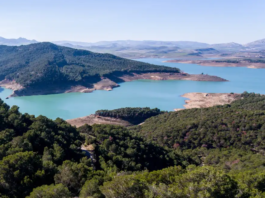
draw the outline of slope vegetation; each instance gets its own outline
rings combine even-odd
[[[235,101],[229,105],[219,106],[202,109],[189,109],[177,112],[166,113],[147,119],[143,125],[134,127],[131,130],[135,133],[149,140],[154,141],[163,146],[171,148],[192,149],[204,147],[207,148],[224,148],[231,147],[250,150],[250,149],[258,151],[265,148],[264,140],[265,136],[265,96],[245,93],[241,95],[244,99]]]

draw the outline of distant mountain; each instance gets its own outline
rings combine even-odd
[[[93,43],[87,43],[66,41],[54,42],[60,45],[80,49],[85,49],[101,53],[111,53],[122,57],[131,58],[143,58],[147,57],[158,58],[173,58],[187,56],[200,56],[200,54],[206,54],[206,51],[200,52],[193,52],[199,49],[209,49],[209,48],[216,50],[215,52],[212,50],[210,54],[215,54],[225,52],[236,52],[243,51],[247,49],[246,47],[242,45],[237,43],[232,43],[210,44],[198,42],[188,41],[143,41],[123,40],[118,41],[105,41]]]
[[[206,49],[211,48],[217,50],[217,51],[210,53],[216,55],[218,50],[221,53],[232,53],[239,52],[260,51],[265,50],[265,39],[260,40],[256,41],[243,45],[234,42],[228,43],[211,44],[199,42],[191,41],[164,41],[144,40],[140,41],[134,40],[126,40],[106,41],[94,42],[96,43],[89,42],[67,41],[68,40],[56,41],[52,42],[57,45],[74,48],[75,49],[82,49],[91,51],[99,53],[110,53],[121,57],[133,59],[140,58],[171,58],[184,57],[193,55],[200,55],[199,51],[198,53],[193,51],[199,49]],[[29,40],[24,38],[12,39],[6,39],[0,36],[0,45],[4,45],[15,46],[31,44],[38,42],[35,40]],[[206,51],[200,53],[206,54]]]
[[[258,50],[265,50],[265,39],[260,39],[262,40],[258,40],[247,44],[245,46],[251,49]]]
[[[215,44],[209,45],[213,48],[221,51],[238,51],[243,50],[246,48],[242,45],[237,43],[231,42],[232,43],[227,43]]]
[[[177,41],[173,43],[177,44],[175,45],[183,49],[194,49],[201,48],[205,48],[209,47],[209,44],[205,43],[198,42],[188,41]]]
[[[123,40],[118,41],[104,41],[93,43],[86,43],[66,41],[54,42],[59,45],[70,47],[78,49],[84,49],[100,53],[110,53],[122,57],[134,59],[135,58],[144,58],[148,57],[155,58],[174,58],[192,53],[192,50],[199,48],[207,48],[210,44],[188,41],[143,41]]]
[[[213,48],[217,50],[224,51],[228,51],[253,50],[265,50],[265,39],[261,39],[244,45],[239,44],[234,42],[228,43],[210,44],[206,43],[191,41],[164,41],[144,40],[140,41],[134,40],[123,40],[111,41],[89,42],[70,41],[64,40],[51,42],[58,45],[80,49],[95,50],[101,52],[123,51],[126,50],[160,50],[164,47],[165,51],[172,51],[177,52],[177,50],[192,50],[208,48]],[[11,39],[0,37],[0,45],[16,46],[36,43],[39,41],[33,40],[29,40],[25,38]]]
[[[74,45],[77,44],[81,44],[83,43],[75,42],[71,42],[65,41],[65,43],[61,42],[54,42],[57,44],[62,46],[74,48],[79,49],[83,49],[95,52],[102,53],[110,53],[121,57],[134,59],[132,58],[141,58],[150,57],[154,58],[167,57],[176,57],[179,52],[180,48],[173,43],[172,42],[148,41],[107,41],[99,42],[91,44],[92,43],[86,43],[83,45]]]
[[[65,45],[80,46],[91,46],[94,44],[92,43],[83,42],[73,41],[53,41],[55,42],[51,42],[58,45],[64,45],[65,47]]]
[[[209,46],[209,44],[197,42],[189,41],[157,41],[145,40],[141,41],[127,40],[119,40],[117,41],[104,41],[93,43],[74,42],[70,41],[59,41],[53,42],[56,44],[63,45],[67,44],[83,46],[89,47],[94,46],[92,47],[99,46],[110,47],[114,46],[118,46],[125,47],[123,46],[130,47],[148,46],[151,47],[160,46],[175,47],[189,49],[204,48]]]
[[[8,39],[1,37],[0,38],[0,45],[16,46],[22,45],[26,45],[36,43],[38,42],[35,40],[29,40],[24,38],[12,39]]]

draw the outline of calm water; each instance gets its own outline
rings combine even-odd
[[[177,67],[188,73],[194,74],[205,73],[203,74],[217,75],[226,79],[230,82],[206,82],[184,81],[158,81],[144,80],[122,83],[121,87],[117,88],[112,91],[96,91],[92,93],[76,93],[60,94],[40,96],[32,96],[12,98],[6,100],[5,98],[13,92],[10,90],[0,88],[0,96],[8,105],[19,105],[21,112],[27,112],[37,116],[41,114],[53,119],[60,117],[64,119],[68,119],[85,116],[91,114],[100,109],[112,109],[124,107],[157,107],[163,110],[171,111],[175,108],[183,108],[184,100],[185,99],[179,96],[188,92],[210,92],[214,93],[231,92],[240,93],[246,91],[265,94],[265,69],[232,68],[226,67],[208,67],[191,64],[163,63],[164,59],[139,59],[142,61],[161,65],[165,65],[173,67]]]

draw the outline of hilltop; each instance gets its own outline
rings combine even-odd
[[[178,68],[165,67],[122,58],[109,54],[94,53],[86,50],[79,50],[61,46],[50,43],[38,43],[24,46],[0,46],[0,86],[13,89],[15,93],[11,96],[37,95],[42,94],[73,92],[91,92],[98,89],[107,90],[112,90],[112,88],[120,86],[116,83],[140,79],[147,79],[162,80],[171,79],[224,81],[221,78],[209,76],[192,75],[181,73]]]

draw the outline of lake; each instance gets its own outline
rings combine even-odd
[[[0,88],[0,97],[10,106],[15,105],[19,106],[21,112],[36,115],[44,115],[52,119],[56,119],[58,117],[65,119],[70,119],[85,116],[91,114],[100,109],[112,109],[124,107],[144,107],[159,108],[162,110],[173,111],[174,108],[183,108],[184,98],[180,97],[183,93],[194,92],[229,93],[231,92],[240,93],[245,91],[265,94],[265,69],[258,69],[223,67],[208,67],[192,64],[166,63],[162,62],[169,59],[138,59],[141,61],[160,65],[164,65],[172,67],[177,67],[188,73],[194,74],[198,74],[202,73],[212,75],[216,75],[230,81],[228,82],[207,82],[185,81],[177,81],[173,80],[163,81],[141,80],[129,82],[121,83],[119,88],[117,88],[110,92],[99,90],[92,93],[74,93],[34,96],[19,97],[7,99],[4,99],[11,94],[13,90],[4,89]]]

